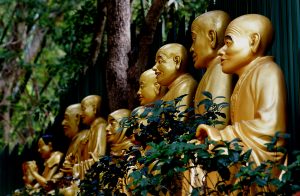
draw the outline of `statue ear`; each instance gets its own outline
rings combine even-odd
[[[255,53],[258,51],[260,44],[261,38],[259,33],[252,33],[250,36],[250,44],[251,50],[254,54]]]
[[[80,120],[81,115],[80,114],[76,114],[75,116],[77,124],[78,126],[80,122]]]
[[[209,30],[208,34],[210,42],[210,45],[212,49],[215,49],[217,46],[217,42],[218,44],[217,39],[217,32],[214,30]]]
[[[98,109],[96,109],[97,107],[95,103],[93,106],[93,113],[96,114],[96,110]]]
[[[176,64],[176,69],[179,70],[181,63],[181,57],[180,56],[176,56],[172,58],[174,59],[173,60]]]

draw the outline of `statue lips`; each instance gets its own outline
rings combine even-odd
[[[221,64],[223,67],[223,64],[226,59],[225,58],[221,58]]]
[[[142,95],[138,95],[139,102],[140,101],[142,101],[144,97]]]
[[[194,52],[192,58],[193,56],[193,62],[197,62],[196,61],[197,56]]]

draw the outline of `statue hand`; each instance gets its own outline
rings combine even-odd
[[[90,152],[89,153],[94,161],[95,162],[99,161],[98,160],[98,158],[93,154],[95,153]]]
[[[215,128],[208,125],[202,124],[201,124],[197,127],[196,134],[196,138],[201,141],[202,141],[207,137],[211,140],[217,141],[222,140],[221,136],[218,129]]]
[[[28,168],[31,172],[39,170],[38,169],[38,168],[35,162],[31,162],[28,166]]]

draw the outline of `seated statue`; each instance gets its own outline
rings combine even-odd
[[[38,144],[38,151],[43,159],[44,159],[44,170],[42,174],[38,174],[38,168],[35,162],[35,161],[28,162],[31,164],[27,164],[28,170],[31,174],[32,177],[36,180],[39,185],[45,188],[47,187],[47,183],[51,180],[54,175],[58,170],[59,169],[59,165],[63,157],[63,153],[62,153],[58,151],[53,151],[52,144],[48,137],[44,136],[39,139]],[[36,185],[34,185],[34,187],[39,187]]]
[[[160,84],[158,84],[155,73],[152,69],[149,69],[142,73],[139,80],[139,89],[137,93],[140,103],[141,106],[148,104],[160,99],[165,93],[165,88],[160,86]]]
[[[81,136],[80,143],[78,147],[80,155],[78,158],[78,162],[73,168],[74,176],[79,175],[79,179],[83,179],[86,172],[91,166],[97,160],[106,153],[106,133],[105,128],[107,124],[106,120],[99,116],[99,112],[101,103],[101,97],[97,95],[90,95],[86,97],[81,101],[81,108],[82,112],[81,117],[83,123],[89,126],[89,130]]]
[[[218,54],[218,50],[224,45],[224,36],[226,28],[230,21],[230,17],[226,12],[218,10],[213,10],[205,13],[197,17],[193,22],[191,28],[192,38],[193,42],[190,49],[193,55],[194,67],[197,69],[206,68],[206,72],[201,79],[198,85],[195,96],[194,101],[195,114],[204,114],[206,111],[204,105],[198,105],[200,101],[206,98],[202,93],[204,91],[210,92],[214,97],[219,96],[226,97],[223,99],[215,99],[214,102],[217,103],[225,102],[229,103],[232,90],[232,75],[223,73],[221,65],[221,58]],[[202,186],[205,179],[204,174],[201,168],[197,167],[195,169],[191,169],[191,185],[198,187]],[[226,118],[219,116],[217,120],[225,123],[215,125],[216,128],[224,128],[229,122],[230,118],[229,107],[225,107],[220,111],[225,114]],[[210,187],[214,186],[209,184],[212,181],[218,181],[219,175],[215,172],[211,172],[207,175],[210,180],[206,183]]]
[[[269,151],[265,144],[270,142],[277,132],[286,133],[286,93],[283,74],[281,70],[271,57],[265,56],[267,48],[271,45],[273,34],[272,22],[264,16],[256,14],[247,14],[239,17],[233,20],[228,26],[225,33],[224,46],[218,51],[221,58],[222,72],[230,74],[237,74],[239,78],[231,98],[231,118],[232,124],[227,126],[223,129],[219,130],[213,127],[206,125],[200,125],[196,131],[196,136],[200,141],[207,137],[213,140],[219,140],[230,141],[236,138],[240,139],[244,152],[251,148],[253,150],[249,159],[259,166],[263,161],[271,160],[280,163],[284,163],[286,157],[282,153]],[[273,168],[273,173],[274,177],[279,177],[282,172]],[[285,141],[281,138],[277,143],[277,147],[282,147]],[[256,193],[252,191],[253,196]]]
[[[187,108],[191,106],[197,85],[196,81],[190,74],[186,72],[188,59],[187,51],[184,46],[176,43],[170,43],[172,44],[167,44],[163,46],[157,51],[156,56],[156,63],[152,69],[154,70],[156,75],[157,81],[160,85],[169,88],[165,95],[161,99],[164,101],[168,101],[173,100],[178,97],[187,94],[181,101],[179,104],[184,106],[179,108],[181,112],[186,110]]]
[[[230,21],[230,17],[226,12],[218,10],[214,10],[205,13],[197,17],[193,22],[191,28],[192,38],[193,42],[190,50],[193,55],[194,67],[197,69],[206,68],[206,72],[201,79],[196,92],[194,100],[196,114],[201,114],[205,113],[205,109],[203,105],[198,106],[198,103],[205,98],[202,92],[207,91],[211,93],[214,97],[219,96],[224,96],[226,99],[217,99],[213,102],[218,103],[225,102],[229,103],[232,90],[232,74],[227,74],[222,72],[221,61],[221,57],[217,53],[220,48],[224,45],[224,35],[226,28]],[[230,117],[229,111],[229,107],[225,107],[221,110],[226,116],[226,118],[219,117],[218,120],[224,122],[224,124],[215,125],[218,128],[223,128],[228,124]]]
[[[78,163],[81,155],[79,150],[80,142],[86,135],[88,131],[88,130],[79,131],[79,127],[81,114],[81,105],[80,103],[76,103],[71,105],[67,107],[64,114],[64,118],[62,122],[63,129],[66,136],[70,139],[71,139],[71,142],[68,148],[65,159],[61,168],[60,169],[61,173],[55,175],[58,179],[64,175],[68,175],[66,176],[72,175],[73,171],[73,168],[74,164]]]
[[[130,140],[131,139],[127,138],[125,134],[127,129],[125,128],[121,129],[119,124],[121,120],[125,117],[129,117],[131,113],[131,111],[127,109],[118,109],[108,115],[108,123],[106,128],[107,134],[107,141],[110,152],[110,155],[116,156],[120,156],[124,155],[125,151],[129,149],[133,145]]]

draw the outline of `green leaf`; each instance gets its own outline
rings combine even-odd
[[[207,91],[203,91],[202,94],[210,99],[212,99],[212,94],[211,93]]]

